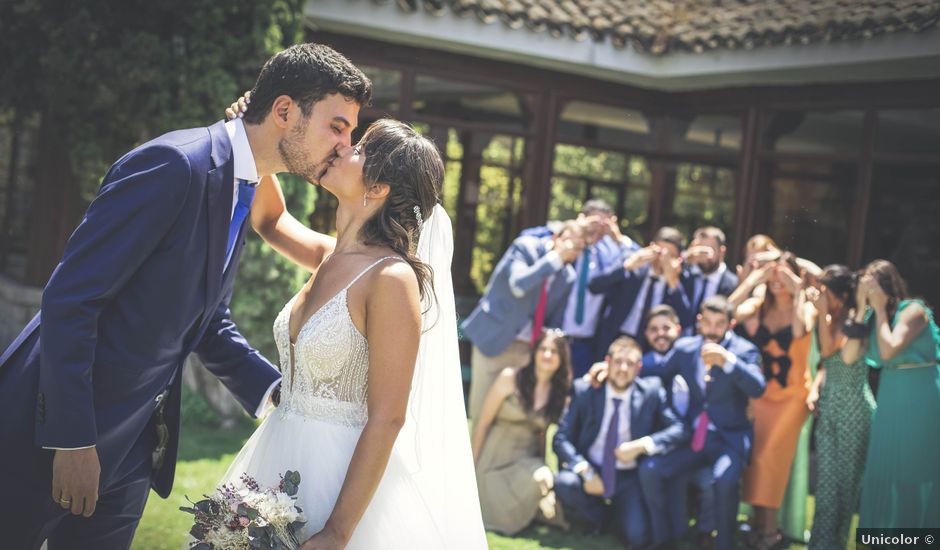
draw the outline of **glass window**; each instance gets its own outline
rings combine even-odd
[[[875,148],[876,152],[903,153],[910,154],[940,154],[940,108],[915,110],[886,110],[878,113],[878,124],[876,134]]]
[[[413,106],[416,115],[476,123],[485,123],[508,132],[526,132],[529,127],[529,118],[523,108],[520,95],[511,91],[491,86],[424,75],[416,76]]]
[[[397,70],[365,65],[358,65],[366,75],[372,80],[373,87],[371,105],[374,108],[392,115],[397,112],[400,106],[401,84],[401,72]]]
[[[641,240],[646,229],[651,176],[644,157],[572,145],[558,144],[555,149],[554,173],[549,204],[549,219],[562,220],[576,217],[585,201],[596,198],[606,200],[614,209],[623,232],[636,240]]]
[[[558,140],[580,143],[595,143],[601,146],[615,146],[619,148],[631,148],[648,149],[653,147],[651,126],[644,114],[636,110],[580,101],[570,101],[565,104],[558,123]]]
[[[766,150],[795,153],[860,153],[862,144],[863,128],[863,113],[859,111],[777,111],[769,115],[763,124],[762,142]]]
[[[924,298],[933,306],[940,306],[940,287],[937,283],[940,279],[940,218],[937,214],[940,210],[940,165],[925,165],[908,166],[898,165],[875,165],[872,177],[872,193],[866,221],[863,261],[868,262],[875,259],[886,259],[895,264],[907,282],[911,293]]]
[[[483,292],[497,262],[521,229],[517,224],[521,198],[521,160],[515,155],[522,151],[524,139],[505,135],[496,135],[491,138],[481,154],[482,162],[479,173],[479,193],[476,204],[476,231],[473,237],[474,242],[472,261],[471,276],[479,293]]]
[[[667,195],[672,197],[672,205],[671,212],[666,212],[664,218],[670,224],[680,229],[688,242],[696,228],[707,225],[717,226],[730,235],[733,229],[735,198],[735,172],[729,168],[702,164],[682,163],[674,166],[673,184]]]
[[[737,115],[708,114],[685,117],[670,116],[669,120],[670,136],[670,146],[672,150],[684,152],[721,153],[735,153],[740,150],[742,137],[742,124],[741,117]]]
[[[766,189],[769,193],[765,206],[768,212],[766,230],[779,245],[821,265],[846,262],[849,239],[849,231],[855,199],[856,179],[856,169],[855,164],[820,162],[780,162],[767,167]]]

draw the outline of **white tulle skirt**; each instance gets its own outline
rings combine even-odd
[[[263,487],[276,486],[285,470],[295,470],[302,474],[297,503],[308,520],[301,535],[301,542],[321,530],[330,516],[344,481],[351,458],[360,436],[361,428],[340,425],[277,409],[260,425],[236,457],[221,482],[241,486],[240,478],[244,472],[253,477]],[[447,546],[435,527],[431,515],[399,453],[393,449],[387,468],[372,500],[355,530],[346,548],[352,550],[400,549],[405,550],[439,550]]]

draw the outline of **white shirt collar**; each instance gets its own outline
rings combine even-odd
[[[248,140],[243,121],[240,119],[235,119],[224,123],[232,144],[232,152],[234,163],[234,178],[241,179],[251,182],[256,182],[260,179],[257,172],[257,169],[251,148]]]
[[[632,382],[629,387],[621,393],[617,393],[610,384],[605,384],[606,392],[606,397],[607,401],[612,401],[613,398],[617,398],[622,399],[621,407],[626,402],[628,402],[634,388],[634,384]]]
[[[721,278],[725,271],[727,271],[727,267],[725,263],[721,262],[718,267],[715,271],[705,276],[707,280],[714,283],[719,282]]]

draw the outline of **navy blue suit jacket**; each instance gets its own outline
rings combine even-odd
[[[686,318],[679,317],[683,328],[683,335],[691,335],[697,332],[695,321],[696,314],[700,312],[701,305],[704,300],[705,276],[696,264],[686,268],[688,275],[684,278],[686,295],[690,297],[691,308]],[[730,269],[726,269],[721,275],[716,294],[728,297],[737,287],[739,283],[738,278]]]
[[[589,284],[589,288],[594,294],[605,293],[605,303],[601,320],[597,328],[594,343],[593,359],[598,362],[606,356],[609,346],[620,334],[620,328],[628,316],[635,303],[650,270],[648,265],[632,271],[623,270],[622,263],[613,266],[607,271],[593,278]],[[683,269],[679,285],[673,290],[667,286],[663,294],[663,303],[673,306],[681,320],[689,317],[691,310],[691,300],[685,290],[691,283],[687,280],[689,273]],[[644,341],[641,318],[639,335],[635,335],[641,343]]]
[[[760,352],[752,343],[729,331],[721,345],[736,355],[737,359],[730,373],[726,373],[720,366],[711,368],[709,372],[710,378],[704,394],[698,383],[698,363],[704,338],[700,336],[684,337],[677,340],[669,357],[663,364],[643,364],[643,376],[657,376],[664,380],[671,380],[677,375],[682,375],[689,387],[689,402],[685,422],[690,430],[694,430],[694,424],[702,411],[707,408],[709,418],[723,439],[743,457],[748,456],[753,438],[753,427],[747,416],[748,399],[760,397],[766,387],[760,364]]]
[[[576,277],[576,270],[569,264],[564,264],[559,271],[548,259],[548,238],[524,235],[515,239],[495,268],[484,295],[461,327],[468,339],[484,354],[492,357],[500,354],[515,340],[521,330],[533,317],[540,298],[543,284],[552,275],[556,275],[548,290],[545,313],[544,326],[557,328],[561,327],[568,297]]]
[[[558,458],[560,467],[570,469],[582,460],[588,460],[588,452],[600,432],[606,400],[606,386],[595,388],[585,381],[580,379],[574,383],[574,394],[553,438],[553,449]],[[633,391],[630,402],[630,429],[633,440],[649,435],[657,446],[667,451],[685,442],[691,437],[691,433],[666,404],[666,395],[659,381],[654,378],[646,379],[638,378],[633,381]],[[600,468],[600,464],[594,464],[594,468]]]
[[[0,401],[18,424],[0,431],[0,447],[12,453],[28,432],[35,446],[65,449],[96,445],[101,464],[101,487],[106,489],[133,447],[146,434],[160,394],[169,388],[165,413],[170,434],[164,466],[151,477],[155,490],[165,498],[172,487],[178,443],[181,369],[190,352],[198,353],[202,361],[228,388],[252,415],[271,384],[279,378],[280,372],[247,343],[230,317],[229,305],[247,224],[243,222],[228,269],[224,269],[234,186],[232,146],[222,121],[210,127],[172,132],[140,146],[117,161],[107,173],[98,194],[68,242],[62,258],[44,290],[40,311],[0,358]]]

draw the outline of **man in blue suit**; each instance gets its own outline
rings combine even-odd
[[[646,545],[650,538],[649,521],[644,495],[641,489],[642,463],[651,456],[666,452],[688,440],[689,432],[667,406],[665,393],[657,379],[637,378],[641,368],[642,351],[638,343],[629,337],[620,337],[611,344],[607,358],[608,374],[604,386],[592,387],[584,378],[575,381],[575,392],[553,440],[553,448],[559,460],[560,470],[555,482],[556,493],[567,510],[586,519],[592,532],[600,531],[608,512],[627,543],[634,546]]]
[[[755,346],[732,332],[733,309],[724,296],[713,296],[705,301],[697,318],[699,335],[678,339],[669,358],[664,364],[644,368],[644,374],[669,379],[681,375],[689,386],[686,427],[694,432],[689,446],[677,449],[667,455],[653,457],[640,466],[644,473],[640,477],[649,506],[654,542],[660,545],[673,540],[685,530],[685,524],[675,525],[676,514],[669,507],[669,497],[676,494],[673,484],[684,483],[688,475],[705,466],[711,467],[715,494],[716,544],[718,548],[730,550],[733,546],[739,497],[740,480],[747,462],[753,438],[753,427],[746,413],[749,399],[759,397],[764,391],[765,383],[760,366],[760,354]]]
[[[566,302],[575,279],[575,271],[572,265],[585,246],[585,227],[574,221],[569,221],[553,236],[523,235],[515,239],[494,270],[484,295],[462,326],[465,335],[472,343],[470,395],[468,401],[468,412],[471,419],[477,418],[488,390],[502,370],[507,367],[522,367],[531,360],[531,346],[543,328],[560,328]]]
[[[179,427],[181,368],[191,351],[224,383],[248,412],[258,415],[279,382],[279,372],[244,340],[231,318],[229,307],[255,185],[261,176],[287,170],[316,181],[339,144],[349,144],[360,106],[368,102],[372,83],[344,57],[323,45],[299,44],[272,57],[262,69],[252,94],[253,110],[242,120],[168,133],[131,151],[113,164],[44,290],[41,310],[0,358],[0,398],[5,416],[0,424],[0,484],[5,492],[0,504],[4,548],[36,549],[48,538],[49,550],[129,548],[151,486],[165,499],[170,492],[174,475]]]
[[[698,312],[705,299],[715,295],[730,296],[737,287],[739,282],[737,276],[728,269],[724,261],[726,253],[726,241],[724,232],[719,228],[712,226],[699,227],[694,233],[692,241],[684,254],[686,268],[690,271],[687,278],[686,291],[691,300],[692,312]],[[686,335],[691,335],[695,324],[688,318],[688,323]]]
[[[643,369],[640,376],[649,376],[651,372],[656,372],[669,358],[682,330],[677,314],[669,305],[662,304],[651,309],[646,325],[645,334],[650,349],[643,357]],[[696,521],[695,529],[700,539],[707,542],[715,528],[714,511],[715,506],[711,468],[704,467],[689,475],[689,481],[694,484],[698,492]],[[667,392],[667,401],[680,420],[688,421],[688,411],[689,393],[688,384],[680,373],[671,379],[666,378],[660,379]],[[687,524],[686,493],[686,484],[680,481],[671,485],[675,493],[667,498],[667,504],[673,517],[672,524],[682,528]]]
[[[606,352],[609,345],[620,335],[626,335],[643,342],[643,323],[652,307],[664,303],[673,307],[681,320],[689,316],[691,301],[685,290],[691,285],[687,280],[688,274],[681,266],[682,235],[676,228],[664,227],[658,230],[651,243],[646,247],[630,254],[621,264],[611,266],[607,271],[590,280],[589,289],[595,293],[605,293],[606,299],[603,315],[594,339],[594,360],[600,360]]]

